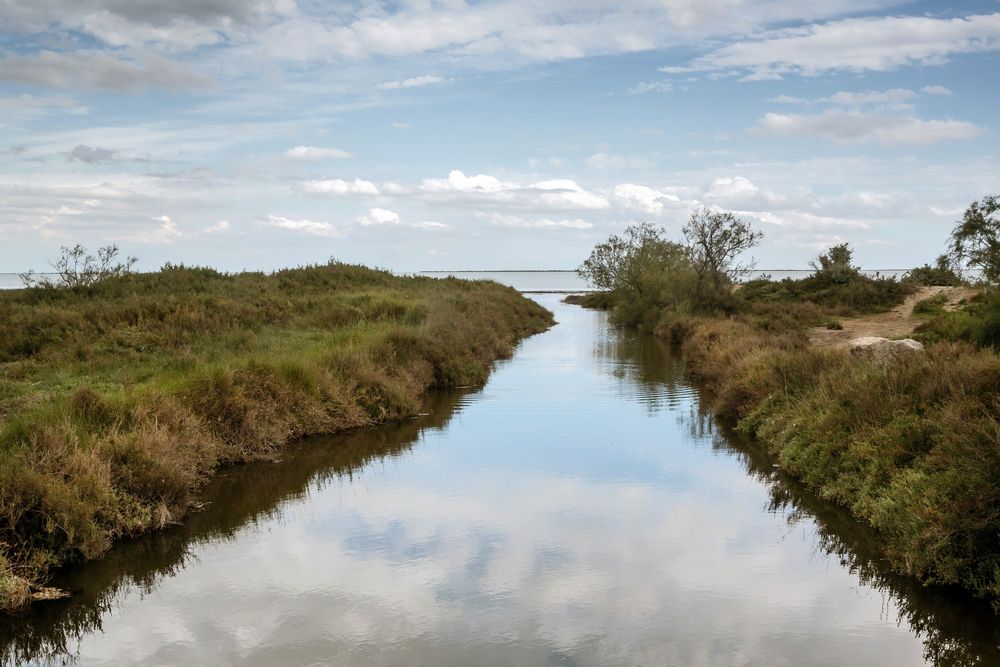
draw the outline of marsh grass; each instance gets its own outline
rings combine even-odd
[[[552,314],[506,287],[484,281],[398,277],[362,267],[333,263],[278,272],[224,275],[210,269],[168,266],[156,273],[126,275],[76,289],[35,288],[0,293],[0,606],[11,609],[23,606],[55,566],[101,556],[117,538],[163,527],[182,518],[207,476],[220,464],[271,458],[291,439],[398,420],[417,412],[420,398],[428,389],[482,384],[493,360],[509,355],[519,338],[546,329]]]

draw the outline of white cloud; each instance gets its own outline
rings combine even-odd
[[[760,189],[755,183],[742,176],[714,178],[702,195],[708,203],[736,209],[755,208],[768,208],[783,207],[788,203],[785,197],[776,193]]]
[[[328,159],[344,159],[352,157],[351,153],[336,148],[332,148],[308,146],[296,146],[296,147],[286,150],[284,154],[286,158],[298,161],[318,161]]]
[[[432,221],[408,222],[403,220],[399,214],[392,210],[380,208],[371,208],[366,215],[359,217],[356,221],[363,226],[399,226],[422,229],[438,230],[448,228],[449,226],[440,222]]]
[[[231,227],[231,223],[226,220],[221,220],[204,229],[204,233],[209,234],[213,234],[222,233],[228,231]]]
[[[400,219],[399,214],[391,210],[379,208],[371,208],[367,214],[358,219],[359,223],[366,226],[379,225],[385,225],[400,224]]]
[[[918,16],[852,18],[767,32],[754,39],[738,42],[718,49],[695,59],[689,66],[661,68],[670,74],[696,71],[744,74],[747,79],[769,79],[791,74],[813,76],[834,70],[863,71],[887,71],[914,64],[935,65],[945,63],[950,55],[1000,50],[1000,13],[946,19]]]
[[[627,210],[645,214],[660,215],[667,209],[683,208],[685,204],[675,195],[667,193],[642,185],[628,183],[615,186],[613,196],[622,203]]]
[[[356,178],[351,181],[340,179],[312,180],[303,182],[302,191],[309,194],[314,194],[338,196],[353,195],[376,195],[380,193],[377,185],[370,181]]]
[[[339,237],[343,235],[336,229],[334,225],[328,222],[318,221],[314,221],[306,219],[291,219],[279,216],[273,214],[269,214],[262,224],[268,226],[297,231],[312,235],[330,237]]]
[[[761,118],[753,131],[778,136],[810,136],[844,142],[875,143],[886,145],[921,145],[953,140],[971,139],[983,133],[983,129],[969,122],[949,119],[937,120],[925,120],[913,117],[832,109],[819,114],[805,115],[770,113]]]
[[[473,192],[482,193],[493,193],[517,189],[516,185],[509,183],[505,183],[496,177],[482,174],[474,176],[466,176],[461,170],[452,170],[446,179],[425,179],[421,185],[421,189],[428,192],[434,192],[453,191],[467,193]]]
[[[401,129],[405,129],[410,127],[409,123],[395,121],[390,124],[394,128]]]
[[[921,88],[921,92],[928,95],[933,95],[948,96],[952,95],[952,91],[944,86],[938,85],[928,85]]]
[[[402,80],[385,82],[378,87],[382,90],[391,90],[409,88],[445,83],[448,80],[440,76],[428,75],[423,75]]]
[[[170,244],[182,236],[182,233],[170,216],[166,215],[161,215],[153,219],[160,224],[155,229],[149,232],[142,233],[135,239],[140,242],[151,243]]]

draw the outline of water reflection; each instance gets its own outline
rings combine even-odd
[[[563,324],[526,342],[480,392],[440,397],[426,419],[392,428],[308,442],[289,451],[283,462],[230,469],[206,490],[208,509],[174,530],[123,545],[98,562],[65,574],[58,584],[78,591],[71,600],[39,608],[29,616],[0,622],[0,641],[7,661],[76,656],[82,664],[158,663],[545,664],[971,664],[998,664],[996,632],[990,612],[950,593],[922,589],[882,571],[868,541],[839,511],[817,502],[775,470],[764,453],[719,431],[662,340],[618,335],[600,315],[544,299]]]

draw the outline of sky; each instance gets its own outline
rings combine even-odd
[[[849,242],[865,268],[905,268],[929,262],[942,252],[951,228],[970,202],[1000,191],[1000,2],[733,0],[528,0],[356,2],[293,0],[0,0],[0,272],[44,270],[64,245],[117,245],[148,271],[170,262],[252,271],[324,262],[332,258],[402,271],[575,268],[600,241],[640,219],[655,222],[675,239],[692,211],[704,207],[735,212],[766,234],[753,254],[760,268],[805,268],[811,258],[833,243]]]

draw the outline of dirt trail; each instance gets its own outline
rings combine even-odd
[[[930,286],[920,288],[900,305],[888,312],[857,318],[846,318],[838,320],[843,326],[843,330],[831,330],[820,327],[811,329],[809,334],[811,344],[823,347],[846,347],[850,339],[866,336],[878,336],[892,339],[908,337],[922,321],[913,315],[913,308],[917,302],[943,293],[947,298],[944,308],[948,310],[955,310],[961,300],[970,298],[978,292],[975,288],[965,287],[952,287]]]

